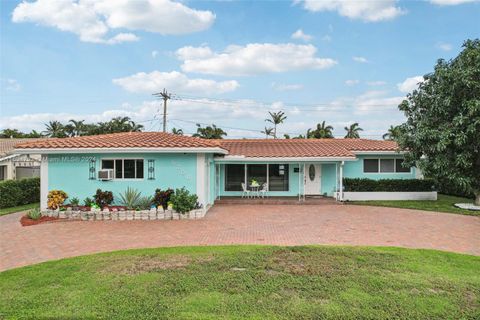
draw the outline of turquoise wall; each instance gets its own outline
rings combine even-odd
[[[380,159],[395,159],[400,157],[398,156],[391,156],[387,155],[383,156],[367,155],[369,156],[357,156],[358,160],[354,161],[346,161],[344,167],[344,177],[349,178],[365,178],[377,180],[382,179],[415,179],[415,168],[411,168],[411,173],[363,173],[363,159],[367,158],[373,159],[371,158]]]
[[[333,192],[337,191],[336,190],[336,183],[337,185],[336,176],[336,164],[322,164],[321,166],[322,170],[321,183],[321,193],[324,194],[326,193],[329,196],[333,196]]]
[[[144,154],[73,154],[49,155],[48,170],[48,189],[51,190],[57,189],[65,191],[71,198],[75,197],[79,198],[81,202],[87,197],[92,197],[97,189],[112,191],[114,195],[114,199],[119,199],[118,194],[125,191],[129,187],[137,189],[144,195],[153,195],[156,188],[166,189],[167,188],[177,188],[186,187],[191,193],[196,193],[196,178],[197,158],[197,154],[161,154],[148,153]],[[92,157],[96,159],[96,175],[101,166],[101,158],[137,158],[144,159],[144,178],[140,179],[101,181],[89,179],[89,159]],[[155,159],[155,180],[149,180],[147,170],[149,159]]]

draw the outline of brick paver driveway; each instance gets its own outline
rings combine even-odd
[[[413,248],[428,248],[480,255],[480,218],[467,216],[401,209],[346,205],[291,205],[285,206],[263,205],[218,205],[212,208],[204,220],[156,221],[130,221],[58,222],[26,227],[21,227],[19,223],[20,213],[0,217],[0,270],[12,268],[44,261],[99,252],[133,248],[192,245],[258,244],[293,245],[316,244],[372,245],[377,246],[397,246]]]

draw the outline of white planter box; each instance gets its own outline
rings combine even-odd
[[[343,192],[343,201],[359,201],[382,200],[437,200],[437,191],[433,191],[429,192]],[[338,199],[335,192],[334,197]]]

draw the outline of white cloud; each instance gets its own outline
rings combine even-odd
[[[271,86],[272,86],[272,88],[278,91],[294,91],[303,89],[303,85],[299,84],[279,84],[274,82]]]
[[[404,93],[409,93],[418,88],[418,83],[423,81],[424,80],[422,76],[415,76],[406,79],[402,82],[397,84],[398,90]]]
[[[480,0],[431,0],[429,1],[433,4],[444,6],[464,4],[465,3],[477,2]]]
[[[384,81],[371,81],[367,82],[367,85],[370,86],[381,86],[386,84],[386,82]]]
[[[21,90],[21,86],[16,79],[7,79],[3,80],[2,78],[2,86],[5,90],[17,92]]]
[[[152,58],[154,58],[154,60],[157,56],[159,52],[156,50],[152,51],[151,54]]]
[[[452,45],[448,43],[440,42],[438,43],[437,43],[436,47],[441,50],[444,51],[451,51],[452,49]]]
[[[201,79],[190,79],[184,74],[176,71],[166,72],[154,71],[150,73],[140,72],[124,78],[112,79],[113,83],[118,85],[130,92],[138,93],[142,92],[149,93],[153,93],[167,87],[168,89],[183,93],[212,94],[218,94],[233,91],[239,87],[239,83],[234,80],[218,82],[213,80]]]
[[[389,96],[387,91],[372,90],[355,97],[348,97],[338,98],[331,102],[328,107],[319,107],[319,110],[331,111],[338,110],[344,110],[342,109],[353,111],[354,114],[359,115],[364,115],[373,112],[389,112],[393,110],[397,110],[398,106],[404,98],[400,96]]]
[[[138,40],[137,36],[131,33],[119,33],[113,36],[108,35],[116,29],[141,30],[167,35],[183,34],[205,30],[209,28],[215,20],[215,16],[212,12],[192,9],[182,4],[166,0],[138,0],[134,1],[122,0],[111,1],[107,0],[70,0],[61,1],[39,0],[34,2],[23,1],[14,10],[12,16],[12,22],[31,22],[58,28],[60,30],[74,33],[78,35],[81,41],[96,43],[113,44]]]
[[[257,43],[252,43],[245,46],[230,45],[222,52],[218,53],[214,52],[208,47],[185,47],[177,50],[177,57],[183,61],[181,67],[183,71],[220,75],[251,75],[267,73],[275,73],[295,70],[314,69],[323,69],[333,67],[338,62],[329,58],[321,58],[315,57],[317,49],[312,45],[298,45],[289,43],[285,44]]]
[[[363,63],[367,63],[369,62],[368,59],[367,59],[364,57],[355,56],[351,58],[356,62]]]
[[[303,2],[303,7],[307,10],[313,12],[334,11],[343,16],[352,19],[357,19],[369,22],[376,22],[380,21],[391,20],[407,12],[405,10],[397,6],[397,0],[360,0],[356,1],[334,0],[304,0],[296,2]]]
[[[345,83],[346,85],[351,86],[359,84],[360,81],[358,80],[346,80]]]
[[[294,32],[291,36],[292,39],[297,39],[302,40],[306,42],[308,42],[312,40],[313,38],[313,36],[309,35],[304,33],[302,29],[298,29],[298,30]]]

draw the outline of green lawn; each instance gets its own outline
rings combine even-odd
[[[55,261],[7,271],[0,274],[0,309],[5,319],[36,318],[63,319],[307,319],[480,319],[480,257],[428,250],[414,250],[394,248],[348,247],[288,247],[230,246],[226,247],[194,247],[130,250]]]
[[[432,211],[443,212],[467,215],[473,215],[480,216],[480,212],[478,211],[466,210],[455,207],[454,206],[455,203],[473,203],[473,199],[445,195],[439,194],[437,201],[386,201],[359,201],[347,202],[350,204],[360,205],[381,206],[388,207],[403,208],[423,210]]]
[[[33,203],[31,204],[23,205],[14,207],[4,208],[0,209],[0,216],[17,212],[24,211],[37,207],[39,207],[39,203]]]

